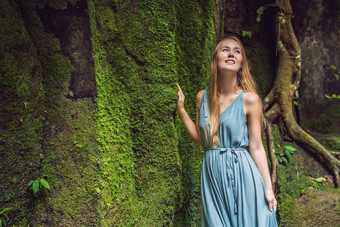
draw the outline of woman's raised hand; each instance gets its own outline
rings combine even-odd
[[[178,84],[177,82],[176,84],[179,90],[178,93],[177,109],[177,111],[182,110],[180,109],[184,109],[184,101],[185,97],[179,85]]]
[[[190,116],[189,116],[184,107],[184,101],[185,97],[179,85],[176,83],[177,86],[179,90],[178,91],[177,110],[178,113],[184,125],[186,130],[189,135],[194,141],[197,145],[202,145],[202,137],[199,133],[196,126],[195,122],[191,120]]]

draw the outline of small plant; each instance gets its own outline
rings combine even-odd
[[[331,69],[334,74],[336,80],[339,80],[340,76],[339,77],[340,73],[340,69],[336,69],[338,68],[334,65],[330,65],[330,71]],[[325,97],[328,99],[340,99],[340,94],[333,94],[331,95],[325,94]]]
[[[31,187],[35,195],[39,190],[41,188],[45,188],[49,190],[50,190],[50,188],[49,184],[46,180],[42,178],[39,178],[35,180],[31,180],[28,184],[29,187]]]
[[[326,181],[328,180],[324,177],[320,177],[316,178],[309,176],[308,175],[308,179],[307,184],[310,186],[314,187],[316,189],[320,189],[320,187],[321,187],[319,183],[321,183]]]
[[[331,96],[327,94],[325,94],[325,97],[329,99],[340,99],[340,95],[332,94]]]
[[[299,95],[298,90],[296,90],[294,94],[293,103],[293,104],[297,106],[298,104],[297,99],[298,101]]]
[[[248,36],[250,39],[252,35],[252,32],[248,30],[241,30],[242,34],[243,37]]]
[[[5,219],[5,217],[7,221],[9,219],[7,215],[8,212],[13,210],[13,208],[11,207],[9,208],[5,208],[0,211],[0,227],[3,227],[1,226],[6,225]]]
[[[289,162],[290,159],[293,152],[297,149],[289,145],[285,145],[287,146],[284,146],[284,153],[283,153],[280,151],[277,155],[277,159],[279,162],[280,163],[285,163],[285,164]]]
[[[277,4],[267,4],[264,6],[262,6],[258,8],[256,12],[257,12],[257,16],[256,20],[258,23],[261,22],[261,16],[263,15],[264,11],[265,10],[269,7],[279,7],[279,8],[281,7]]]
[[[340,70],[340,69],[336,69],[338,68],[334,65],[330,65],[330,68],[333,72],[336,79],[337,80],[339,80]]]

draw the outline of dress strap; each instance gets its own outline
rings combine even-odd
[[[203,108],[204,114],[204,116],[205,118],[209,116],[210,114],[209,102],[208,97],[208,87],[207,87],[204,92],[203,97],[203,101],[202,99],[204,106],[203,104],[204,110]]]

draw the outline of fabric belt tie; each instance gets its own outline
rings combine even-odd
[[[220,154],[222,154],[229,151],[234,157],[234,162],[230,162],[230,165],[233,165],[228,168],[233,169],[234,169],[234,163],[237,163],[238,161],[238,155],[236,151],[237,150],[246,149],[245,147],[231,148],[218,147],[216,148],[209,148],[205,150],[219,150],[220,152]],[[232,186],[232,187],[234,198],[234,213],[237,214],[237,196],[235,184],[235,178],[234,173],[235,172],[231,171],[231,176],[232,182],[231,180]],[[236,176],[238,173],[238,171],[236,171],[235,174]],[[228,167],[228,162],[227,165]],[[238,177],[237,175],[236,177]]]

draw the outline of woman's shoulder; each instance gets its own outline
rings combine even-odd
[[[199,106],[203,97],[205,90],[202,90],[198,92],[196,96],[196,100],[198,105]]]
[[[197,93],[196,98],[202,99],[202,98],[204,94],[205,90],[201,90]]]
[[[263,103],[262,102],[262,101],[258,94],[254,93],[256,92],[248,91],[244,91],[244,101],[245,105],[251,106],[259,104]]]

